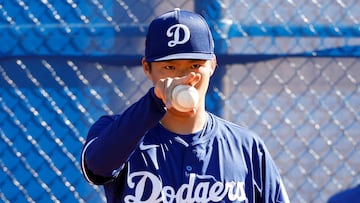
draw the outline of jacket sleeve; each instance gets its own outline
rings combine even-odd
[[[253,148],[253,152],[257,154],[253,158],[253,170],[255,173],[254,180],[256,184],[254,185],[255,197],[255,202],[270,203],[290,203],[288,195],[284,186],[279,172],[270,154],[267,149],[262,140],[257,140],[257,147]]]
[[[143,97],[131,106],[120,115],[110,116],[103,116],[92,125],[88,133],[86,142],[82,150],[81,161],[82,170],[85,177],[88,181],[94,184],[103,184],[111,180],[116,177],[124,166],[124,164],[138,145],[144,134],[151,128],[157,124],[164,115],[166,111],[165,107],[162,101],[155,96],[153,87]]]

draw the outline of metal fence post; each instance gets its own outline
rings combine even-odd
[[[225,7],[217,1],[211,0],[212,1],[204,0],[200,0],[198,1],[194,1],[195,6],[195,12],[199,13],[205,18],[209,25],[213,35],[215,46],[215,52],[217,56],[218,61],[221,60],[221,55],[225,55],[228,49],[227,41],[228,37],[227,32],[230,25],[225,13]],[[223,100],[219,93],[223,92],[223,77],[226,73],[225,64],[218,64],[215,73],[212,77],[210,83],[208,92],[206,100],[207,100],[206,108],[211,112],[219,116],[223,116]],[[216,28],[222,30],[219,35],[219,31],[215,31]]]

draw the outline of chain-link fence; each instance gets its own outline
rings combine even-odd
[[[157,15],[177,7],[201,13],[210,24],[215,38],[219,65],[212,80],[207,99],[207,109],[238,124],[247,125],[263,138],[280,170],[292,202],[326,202],[331,195],[341,190],[359,184],[360,156],[360,96],[359,92],[360,66],[360,1],[288,1],[264,0],[187,1],[183,0],[171,1],[90,0],[84,1],[30,1],[20,0],[10,1],[0,0],[0,198],[0,202],[104,202],[104,196],[101,187],[89,185],[81,175],[79,163],[80,152],[89,126],[102,114],[120,113],[147,91],[151,84],[144,76],[140,63],[144,48],[144,36],[149,22]]]

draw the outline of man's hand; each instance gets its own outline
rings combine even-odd
[[[194,86],[195,87],[198,82],[199,82],[201,78],[201,74],[192,72],[187,75],[182,77],[176,77],[172,78],[168,77],[169,78],[160,79],[155,85],[155,95],[163,101],[167,109],[173,108],[172,107],[171,100],[171,96],[172,92],[175,87],[176,86],[181,84]]]

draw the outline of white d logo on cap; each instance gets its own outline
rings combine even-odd
[[[168,42],[168,46],[171,47],[173,47],[179,44],[185,44],[188,40],[189,42],[190,36],[190,32],[189,28],[185,25],[181,24],[176,24],[168,28],[167,33],[166,33],[168,37],[173,37],[173,40],[171,40]],[[184,36],[181,40],[180,37],[180,30],[183,30],[184,34]]]

